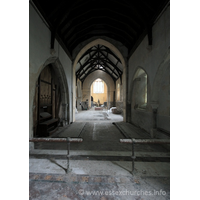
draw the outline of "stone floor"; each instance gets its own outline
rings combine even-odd
[[[30,191],[29,195],[30,199],[57,200],[86,200],[84,199],[92,200],[96,199],[107,200],[107,199],[112,200],[121,200],[119,199],[128,200],[136,199],[139,200],[147,200],[152,199],[159,200],[170,199],[169,186],[169,178],[150,177],[110,176],[100,175],[102,176],[88,175],[64,175],[56,174],[34,173],[30,173],[29,180],[30,178]]]
[[[29,162],[30,183],[29,186],[30,199],[38,200],[43,199],[100,199],[104,200],[109,199],[170,199],[170,157],[169,146],[148,144],[143,145],[139,144],[135,144],[135,151],[136,159],[134,163],[134,172],[132,175],[132,161],[131,157],[132,145],[119,143],[119,139],[126,138],[150,138],[150,135],[143,130],[130,124],[124,123],[121,115],[116,115],[102,111],[88,110],[90,111],[79,111],[76,115],[76,122],[64,128],[60,128],[52,137],[78,137],[83,138],[83,143],[71,143],[70,148],[70,160],[68,164],[66,157],[67,153],[67,147],[66,143],[35,143],[35,149],[30,151]],[[169,138],[164,133],[159,132],[158,138]]]
[[[123,121],[123,118],[121,114],[114,114],[108,110],[104,109],[102,111],[96,110],[94,110],[94,108],[89,109],[91,110],[78,110],[78,114],[77,112],[75,116],[75,121],[78,122],[116,122]]]

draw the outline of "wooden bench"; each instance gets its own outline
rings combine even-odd
[[[46,112],[42,112],[44,113],[40,113],[40,123],[38,124],[39,136],[45,137],[49,136],[54,132],[56,131],[58,127],[57,128],[58,124],[58,119],[56,119],[52,118],[51,114],[50,114]]]

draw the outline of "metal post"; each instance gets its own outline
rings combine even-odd
[[[29,142],[67,142],[67,169],[66,169],[62,167],[66,172],[67,173],[71,172],[72,170],[71,171],[69,163],[70,155],[70,143],[72,142],[76,143],[79,142],[77,143],[83,142],[83,139],[81,138],[72,138],[69,137],[65,138],[35,138],[29,139]]]
[[[70,139],[71,138],[67,137],[67,173],[71,172],[70,171],[69,165],[70,151]]]
[[[134,161],[136,157],[135,156],[134,149],[134,145],[137,144],[170,144],[170,140],[168,139],[137,139],[131,138],[133,139],[120,139],[120,143],[132,143],[132,157],[131,155],[132,161],[132,174],[134,174]]]
[[[135,158],[134,153],[134,141],[136,140],[132,139],[132,175],[134,172],[134,162]]]
[[[153,109],[153,113],[154,123],[153,129],[157,129],[157,109]]]

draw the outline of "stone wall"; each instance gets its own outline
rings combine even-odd
[[[115,90],[114,82],[112,78],[106,73],[102,71],[96,71],[87,76],[87,77],[83,83],[82,98],[82,99],[84,102],[87,98],[89,101],[89,106],[91,101],[90,94],[90,89],[93,82],[95,80],[98,78],[102,79],[106,84],[107,86],[107,104],[109,109],[111,106],[111,104],[109,103],[113,102],[113,93]]]
[[[152,106],[153,105],[157,104],[157,125],[159,128],[169,132],[170,128],[170,117],[169,113],[170,105],[170,101],[169,103],[170,96],[169,92],[170,88],[170,83],[169,76],[170,78],[169,61],[170,35],[170,7],[167,7],[160,18],[155,23],[152,28],[152,34],[153,42],[152,46],[148,46],[148,36],[146,36],[138,47],[135,51],[131,56],[128,62],[129,70],[128,68],[129,75],[128,80],[128,109],[128,121],[144,129],[150,133],[154,125]],[[134,103],[137,97],[133,97],[134,89],[134,82],[133,80],[138,68],[142,68],[146,72],[147,76],[147,105],[145,109],[137,109]]]
[[[122,116],[123,114],[123,110],[124,106],[122,100],[121,102],[117,101],[116,103],[116,107],[118,111],[119,111]]]
[[[72,121],[72,96],[71,92],[72,86],[72,63],[70,59],[55,39],[54,49],[53,53],[50,49],[51,35],[50,30],[42,20],[30,3],[29,5],[29,138],[33,137],[33,112],[34,108],[33,103],[35,96],[36,85],[38,77],[41,72],[48,64],[53,63],[55,68],[59,75],[59,81],[61,81],[63,86],[62,89],[62,102],[64,106],[65,104],[66,109],[65,113],[64,120]]]

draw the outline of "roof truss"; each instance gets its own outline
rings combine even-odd
[[[119,64],[121,64],[121,62],[120,60],[109,48],[102,45],[96,45],[98,46],[94,46],[87,50],[81,57],[78,62],[80,66],[80,67],[76,72],[76,79],[80,79],[83,82],[88,75],[97,70],[100,70],[110,75],[111,77],[114,81],[114,83],[117,79],[122,77],[122,71],[119,67]],[[110,58],[112,57],[113,59]]]

